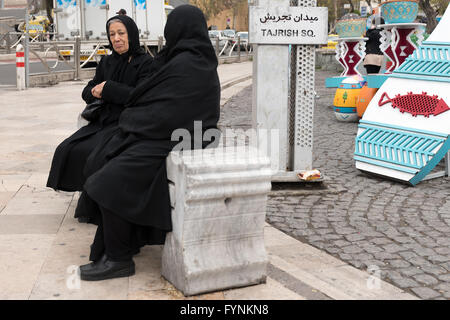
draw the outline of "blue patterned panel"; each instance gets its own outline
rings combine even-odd
[[[436,152],[444,143],[447,138],[447,135],[407,128],[397,127],[366,121],[360,121],[359,128],[364,130],[356,137],[354,158],[358,161],[373,164],[408,173],[415,174],[431,160],[435,156]]]
[[[417,79],[433,80],[435,79],[428,79],[425,77],[439,77],[441,82],[442,81],[450,82],[450,46],[441,46],[425,45],[420,47],[411,55],[407,58],[403,64],[394,71],[393,76],[396,77],[400,77],[403,75],[413,75],[418,76]]]
[[[86,5],[89,6],[94,7],[98,7],[104,5],[106,5],[106,0],[86,0]]]
[[[146,1],[144,0],[134,0],[134,4],[137,10],[145,10],[146,8]]]
[[[57,7],[60,8],[72,8],[76,7],[77,2],[75,1],[77,0],[57,0]]]

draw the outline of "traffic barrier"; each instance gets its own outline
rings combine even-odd
[[[19,43],[16,48],[16,79],[17,89],[20,90],[25,90],[26,88],[25,65],[24,61],[25,57],[24,50],[23,46]]]

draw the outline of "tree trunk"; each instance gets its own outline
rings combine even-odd
[[[430,35],[435,28],[437,24],[436,16],[436,12],[431,5],[429,0],[420,0],[419,3],[421,8],[424,12],[427,18],[427,23],[426,32]]]
[[[334,7],[335,17],[334,26],[335,26],[338,19],[338,2],[337,0],[332,2],[334,2]]]
[[[347,0],[347,3],[349,3],[351,7],[350,9],[350,13],[354,12],[354,8],[353,1],[351,0]]]

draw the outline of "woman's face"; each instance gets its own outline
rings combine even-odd
[[[122,54],[127,52],[129,49],[128,35],[127,30],[124,24],[120,22],[113,22],[109,27],[109,37],[114,49],[118,54]]]

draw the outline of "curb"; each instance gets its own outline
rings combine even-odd
[[[241,82],[243,82],[252,78],[252,75],[245,75],[247,76],[243,76],[237,79],[232,80],[227,82],[222,85],[221,86],[221,91],[231,87]]]

